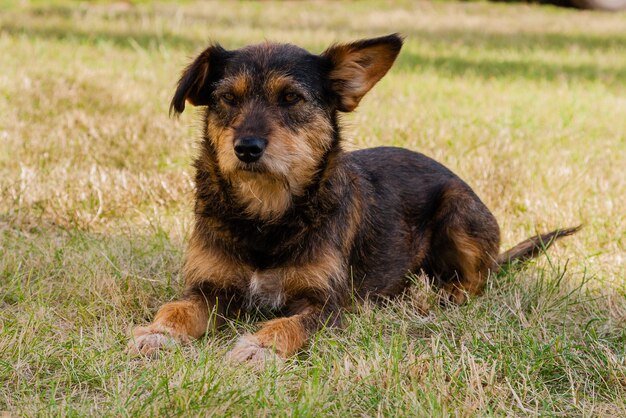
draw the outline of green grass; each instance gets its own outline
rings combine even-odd
[[[361,416],[500,415],[626,416],[626,21],[623,14],[592,13],[520,4],[379,2],[347,3],[188,3],[169,5],[54,2],[9,2],[0,13],[0,350],[0,415],[53,415],[140,416],[225,414],[235,416]],[[244,318],[216,334],[154,360],[130,358],[124,351],[131,327],[148,321],[161,303],[175,298],[181,289],[180,266],[192,219],[193,189],[191,166],[199,126],[197,112],[186,112],[178,123],[168,118],[167,109],[180,69],[212,38],[230,49],[266,39],[293,42],[317,52],[332,43],[399,31],[408,37],[397,65],[365,99],[356,113],[345,117],[346,146],[400,145],[429,154],[453,169],[471,185],[500,220],[505,248],[542,229],[585,223],[585,229],[521,271],[506,272],[491,280],[484,295],[459,308],[439,309],[423,286],[388,306],[366,306],[348,316],[344,329],[324,329],[300,355],[283,365],[259,370],[226,364],[224,356],[239,334],[255,327],[253,318]]]

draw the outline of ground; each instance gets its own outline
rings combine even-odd
[[[513,415],[626,416],[626,21],[625,16],[523,4],[390,2],[317,3],[290,2],[149,4],[8,1],[0,13],[0,365],[0,415],[69,415],[160,416],[221,414],[239,416]],[[148,322],[160,304],[176,297],[181,289],[180,265],[192,222],[193,187],[191,163],[199,134],[198,111],[186,112],[179,121],[168,119],[168,106],[180,69],[212,39],[231,49],[266,39],[293,42],[319,53],[330,43],[390,33],[404,33],[407,42],[395,67],[344,121],[347,148],[396,144],[436,157],[466,180],[498,217],[505,248],[539,231],[584,223],[584,229],[526,268],[505,272],[491,279],[484,295],[459,308],[440,309],[418,279],[411,294],[386,306],[364,306],[347,316],[345,328],[323,330],[305,350],[291,360],[257,370],[228,363],[223,357],[240,335],[255,328],[255,318],[244,317],[191,346],[173,350],[155,359],[132,358],[124,352],[131,327]]]

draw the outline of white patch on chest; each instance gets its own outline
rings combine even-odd
[[[283,282],[283,275],[276,271],[264,272],[254,271],[250,279],[249,286],[249,304],[254,307],[274,309],[279,309],[285,304],[285,298]]]

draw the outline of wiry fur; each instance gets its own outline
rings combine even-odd
[[[182,113],[186,101],[205,108],[205,129],[200,154],[196,162],[196,186],[195,225],[183,271],[186,289],[183,299],[162,306],[151,326],[137,328],[131,349],[147,354],[172,341],[184,342],[201,336],[207,328],[217,326],[225,316],[236,315],[240,309],[263,308],[284,315],[263,325],[256,334],[243,337],[228,357],[237,361],[260,361],[294,354],[321,325],[336,323],[343,308],[355,299],[394,297],[408,286],[407,273],[424,271],[453,303],[462,303],[468,295],[479,295],[487,278],[504,262],[536,256],[542,242],[547,248],[554,239],[571,234],[575,229],[558,231],[528,240],[499,257],[500,233],[494,217],[467,184],[442,165],[421,154],[398,148],[376,148],[347,153],[342,148],[337,112],[353,111],[366,93],[386,74],[399,52],[403,41],[397,34],[332,47],[317,56],[295,46],[266,43],[229,52],[217,45],[208,47],[183,73],[171,105],[172,112]],[[245,162],[233,150],[235,142],[251,137],[263,145],[261,158]]]

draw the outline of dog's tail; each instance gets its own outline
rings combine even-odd
[[[546,250],[557,240],[563,237],[569,236],[577,232],[581,229],[582,225],[577,225],[579,226],[569,228],[559,229],[543,234],[528,238],[507,251],[499,255],[496,261],[499,267],[511,264],[515,262],[523,262],[536,257]]]

